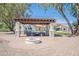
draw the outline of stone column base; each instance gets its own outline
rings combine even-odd
[[[21,31],[20,34],[20,36],[26,36],[24,33],[24,31]]]
[[[19,37],[20,35],[19,31],[15,31],[15,37]]]
[[[54,37],[54,31],[49,31],[49,36]]]

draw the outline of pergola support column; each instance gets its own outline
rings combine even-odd
[[[18,37],[20,36],[20,23],[21,22],[17,21],[15,23],[15,36]]]
[[[20,36],[25,36],[25,32],[24,34],[25,31],[24,24],[21,24],[20,33],[21,31]]]
[[[50,37],[54,37],[54,23],[50,23],[49,26],[49,35]]]

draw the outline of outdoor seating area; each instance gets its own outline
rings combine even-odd
[[[59,36],[63,36],[65,34],[67,33],[68,35],[70,32],[70,31],[68,27],[60,24],[56,24],[55,21],[55,19],[45,19],[41,18],[43,19],[39,18],[18,18],[13,20],[15,20],[15,26],[14,30],[15,28],[14,32],[15,30],[15,35],[19,37],[20,36],[56,36],[54,35]],[[63,35],[61,34],[62,35],[56,34],[58,33],[63,33]]]
[[[15,20],[15,31],[14,29],[16,36],[24,35],[27,36],[32,36],[30,35],[37,36],[43,36],[41,35],[45,36],[49,35],[47,36],[53,36],[54,35],[53,30],[54,32],[54,27],[53,29],[54,26],[50,25],[55,23],[55,20],[53,19],[39,19],[35,18],[37,19],[33,18],[21,18],[17,19],[13,19]],[[52,33],[51,34],[51,32],[52,32]]]

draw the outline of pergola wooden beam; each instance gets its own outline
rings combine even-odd
[[[55,19],[45,19],[41,18],[43,19],[39,18],[17,18],[13,20],[18,21],[23,24],[48,24],[56,22],[55,21]]]

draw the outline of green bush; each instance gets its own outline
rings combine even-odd
[[[4,29],[0,29],[0,32],[8,32],[9,30],[10,29],[6,29],[2,28]]]
[[[3,28],[3,24],[0,24],[0,29]]]
[[[5,32],[9,31],[8,26],[7,28],[6,24],[2,23],[0,23],[0,32]]]

